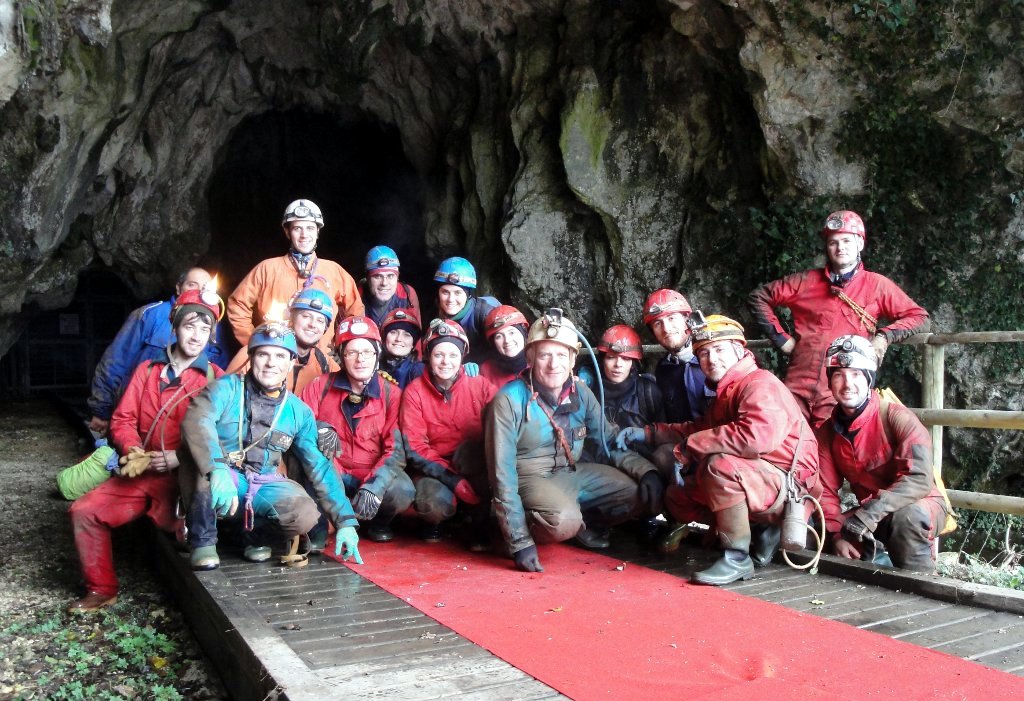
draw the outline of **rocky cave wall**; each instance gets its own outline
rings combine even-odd
[[[0,0],[0,352],[7,350],[32,312],[65,306],[83,268],[108,266],[142,295],[164,291],[182,265],[200,258],[211,242],[208,188],[236,128],[252,115],[299,109],[331,116],[341,124],[374,121],[397,131],[406,157],[422,180],[425,246],[435,259],[462,253],[479,264],[483,288],[533,311],[557,302],[592,332],[619,320],[635,324],[644,293],[658,286],[677,286],[698,306],[745,316],[743,298],[760,281],[818,262],[815,228],[829,210],[849,206],[865,213],[869,229],[868,266],[894,277],[931,311],[940,330],[1020,328],[1024,230],[1024,90],[1020,2],[949,3],[890,0],[872,4],[656,0],[652,2],[373,0],[352,1],[220,0]],[[1020,350],[969,352],[950,350],[949,405],[1021,407]],[[1019,438],[988,439],[997,463],[1021,446]],[[909,351],[894,356],[893,369],[913,381]],[[980,440],[967,433],[958,439],[965,456]]]

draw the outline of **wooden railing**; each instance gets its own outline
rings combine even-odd
[[[940,473],[943,462],[943,428],[947,426],[993,429],[1024,429],[1024,412],[1015,411],[954,409],[944,409],[945,349],[947,345],[960,344],[1024,342],[1024,331],[989,331],[985,332],[940,333],[918,334],[902,342],[911,345],[921,345],[923,349],[922,388],[922,407],[911,409],[931,431],[933,459]],[[957,507],[1007,514],[1024,515],[1024,498],[948,489],[951,504]]]
[[[941,472],[943,461],[943,430],[945,426],[993,429],[1024,430],[1024,411],[944,409],[945,349],[947,345],[962,344],[1024,342],[1024,331],[989,331],[985,332],[931,333],[916,334],[901,343],[922,346],[923,356],[922,379],[922,408],[909,407],[929,429],[931,434],[933,459],[936,467]],[[953,507],[1024,516],[1024,498],[952,489],[947,489]],[[751,349],[769,349],[773,346],[767,339],[753,339],[747,342]],[[661,352],[660,346],[644,346],[645,355]]]

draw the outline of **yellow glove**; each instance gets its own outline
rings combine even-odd
[[[140,446],[135,446],[129,449],[128,455],[122,457],[119,461],[120,468],[119,472],[122,477],[133,478],[139,476],[149,468],[153,457],[156,455],[156,451],[144,452]]]

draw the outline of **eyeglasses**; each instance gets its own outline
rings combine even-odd
[[[372,358],[376,355],[376,351],[372,350],[363,350],[359,351],[355,350],[347,350],[343,352],[343,357],[348,360],[352,360],[356,359],[363,360]]]

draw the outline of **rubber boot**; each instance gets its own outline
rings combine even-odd
[[[195,547],[192,551],[190,557],[190,565],[192,570],[201,571],[205,571],[217,569],[221,563],[215,545]]]
[[[576,535],[575,538],[576,543],[588,549],[605,549],[610,547],[610,533],[608,529],[600,529],[584,525]]]
[[[715,513],[716,527],[724,552],[722,557],[708,569],[694,573],[691,577],[693,583],[721,586],[740,580],[750,579],[754,573],[754,565],[749,555],[751,532],[745,501]]]
[[[780,546],[781,534],[781,527],[777,525],[760,525],[753,528],[750,549],[750,557],[755,567],[762,568],[771,563]]]

